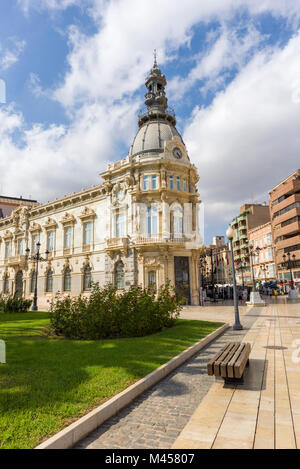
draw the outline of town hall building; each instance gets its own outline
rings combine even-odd
[[[33,297],[36,276],[34,260],[27,260],[25,250],[30,248],[30,257],[34,256],[40,243],[40,251],[45,260],[39,264],[37,289],[39,309],[43,309],[58,292],[75,296],[90,291],[92,281],[103,285],[109,283],[115,285],[119,290],[127,289],[132,285],[151,286],[157,289],[168,282],[182,290],[189,304],[199,305],[199,262],[202,239],[199,228],[199,194],[197,190],[198,175],[196,167],[191,163],[184,143],[176,128],[175,113],[168,107],[165,91],[166,79],[158,67],[155,59],[154,64],[146,80],[145,111],[139,115],[137,132],[126,158],[108,165],[105,172],[101,173],[102,183],[45,204],[27,204],[23,201],[10,215],[0,219],[0,293],[22,294],[26,297]]]

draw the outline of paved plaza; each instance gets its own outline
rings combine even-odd
[[[241,321],[244,327],[243,331],[233,331],[231,327],[225,333],[164,379],[77,444],[76,448],[96,449],[177,448],[300,448],[300,364],[297,359],[296,340],[300,338],[300,304],[287,304],[283,301],[262,308],[240,307]],[[223,381],[207,375],[206,364],[220,348],[228,342],[242,340],[251,343],[250,367],[245,371],[245,380],[243,385],[224,385]],[[223,321],[233,323],[233,306],[227,304],[184,308],[181,316],[185,318]]]

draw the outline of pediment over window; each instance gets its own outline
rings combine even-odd
[[[13,236],[12,232],[8,230],[6,230],[3,236],[4,239],[7,240],[11,239]]]
[[[86,207],[85,207],[80,214],[79,217],[82,221],[86,221],[88,219],[93,219],[96,215],[95,211],[93,209]]]
[[[41,231],[41,225],[39,223],[33,222],[32,222],[29,229],[30,232],[39,231]]]
[[[61,223],[64,224],[74,224],[75,222],[75,218],[71,213],[70,215],[67,211],[61,220]]]
[[[53,219],[49,217],[48,217],[43,227],[47,230],[50,229],[55,229],[57,226],[57,222]]]

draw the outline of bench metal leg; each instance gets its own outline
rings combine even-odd
[[[242,384],[244,383],[244,379],[243,376],[240,378],[224,378],[225,384]]]

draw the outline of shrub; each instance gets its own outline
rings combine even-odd
[[[98,284],[93,284],[89,299],[81,295],[76,298],[57,296],[51,304],[50,313],[50,329],[53,334],[75,339],[92,340],[106,338],[143,336],[160,330],[164,327],[171,327],[175,322],[181,307],[181,302],[177,300],[175,295],[169,285],[162,287],[156,296],[153,290],[133,286],[128,290],[119,294],[115,288],[110,285],[100,288]]]
[[[12,295],[9,294],[5,295],[0,294],[0,312],[3,313],[23,313],[28,311],[31,305],[32,301],[33,300],[23,298],[22,296],[16,296],[16,294]]]

